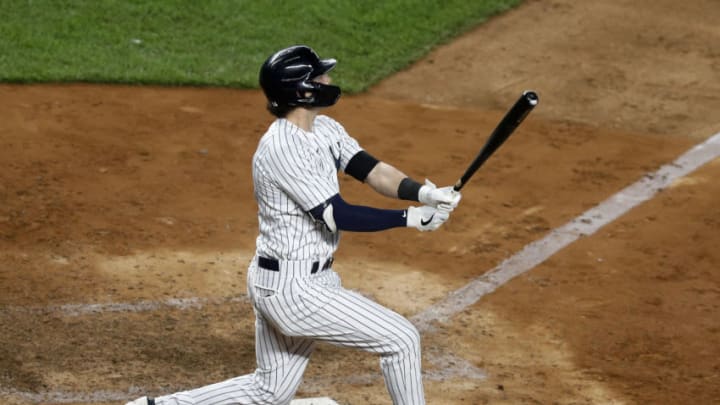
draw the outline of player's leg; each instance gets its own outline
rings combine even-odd
[[[284,318],[286,324],[280,326],[285,334],[302,335],[341,346],[356,348],[379,354],[381,358],[380,363],[388,390],[395,404],[424,404],[421,365],[420,337],[416,328],[403,316],[359,294],[342,288],[339,277],[331,269],[308,279],[297,283],[293,296],[294,316]]]
[[[358,348],[379,354],[381,367],[386,385],[394,404],[425,404],[421,368],[421,339],[418,331],[407,319],[391,310],[357,293],[341,288],[318,315],[332,320],[334,326],[341,333],[321,339],[340,346]]]
[[[284,336],[259,316],[256,323],[256,346],[257,370],[253,373],[196,389],[156,398],[156,405],[187,405],[258,404],[286,404],[291,401],[302,380],[302,376],[314,347],[314,342],[310,340]]]
[[[256,348],[257,368],[254,374],[256,379],[264,389],[271,392],[273,401],[268,403],[287,404],[294,398],[296,392],[302,381],[303,375],[316,344],[313,340],[300,337],[285,336],[261,317],[262,322],[259,326],[256,322],[256,329],[263,329],[267,332],[256,335]]]
[[[254,404],[287,404],[292,400],[301,382],[304,371],[315,346],[313,341],[305,338],[285,336],[272,325],[263,315],[256,311],[256,335],[255,339],[257,368],[254,373],[238,377],[196,389],[156,398],[156,405],[191,405]]]

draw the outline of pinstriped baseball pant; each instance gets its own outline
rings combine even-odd
[[[339,346],[360,349],[378,354],[385,383],[394,404],[425,404],[421,372],[420,336],[416,328],[404,317],[359,294],[342,288],[339,276],[331,268],[311,275],[312,261],[281,261],[279,272],[256,267],[258,262],[254,258],[248,273],[248,291],[254,306],[256,318],[256,353],[257,367],[256,372],[200,388],[156,398],[156,404],[163,405],[278,404],[287,404],[292,400],[301,382],[304,371],[317,341],[326,342]]]

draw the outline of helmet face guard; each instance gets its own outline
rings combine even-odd
[[[315,78],[330,71],[336,64],[336,59],[320,59],[312,49],[303,45],[291,47],[278,51],[267,59],[261,68],[259,78],[260,84],[270,104],[274,106],[325,107],[335,104],[340,97],[341,89],[337,86],[324,84],[312,81]]]
[[[308,105],[306,106],[322,107],[326,107],[334,105],[341,95],[341,89],[337,86],[324,84],[310,81],[306,81],[299,86],[298,93],[301,93],[303,97],[289,102],[288,105],[294,105],[293,101],[299,106]]]

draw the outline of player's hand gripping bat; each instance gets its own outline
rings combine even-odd
[[[506,114],[494,130],[486,143],[458,181],[454,185],[454,190],[459,191],[492,154],[503,144],[530,112],[539,102],[538,95],[534,92],[529,90],[524,92],[518,100]]]

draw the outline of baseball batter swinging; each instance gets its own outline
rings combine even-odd
[[[200,388],[155,398],[141,397],[127,405],[250,404],[287,404],[292,400],[301,382],[304,371],[317,342],[364,350],[378,354],[386,386],[394,404],[424,404],[419,333],[409,321],[397,313],[357,293],[344,289],[332,266],[341,231],[379,231],[397,227],[409,227],[424,231],[435,231],[445,222],[462,197],[449,186],[438,188],[428,181],[423,186],[389,164],[380,161],[361,148],[338,122],[319,113],[323,108],[334,105],[340,96],[340,88],[332,84],[328,73],[336,64],[335,59],[321,59],[310,47],[300,45],[280,50],[267,59],[260,69],[260,84],[267,98],[267,108],[276,118],[260,141],[252,161],[254,192],[258,205],[259,235],[256,241],[256,253],[249,266],[247,283],[256,318],[256,369],[254,373]],[[420,202],[422,206],[412,206],[404,210],[389,210],[349,204],[340,196],[338,170],[348,174],[384,196]]]

